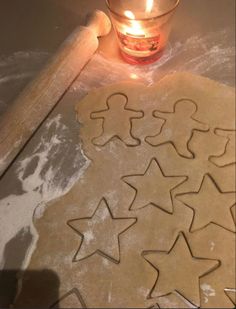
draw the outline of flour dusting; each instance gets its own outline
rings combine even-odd
[[[92,231],[90,230],[85,232],[84,233],[84,241],[85,241],[88,246],[92,240],[93,241],[95,237]]]
[[[34,238],[31,248],[31,254],[33,251],[37,241],[37,233],[33,225],[32,220],[36,206],[35,218],[41,218],[45,209],[45,204],[49,201],[59,197],[67,193],[75,183],[83,174],[90,162],[84,155],[82,151],[79,151],[78,145],[76,145],[77,150],[76,155],[73,159],[73,165],[77,167],[76,171],[68,176],[62,174],[61,167],[67,159],[68,156],[65,150],[72,152],[68,145],[68,141],[67,137],[69,130],[61,121],[62,115],[58,116],[46,122],[47,131],[52,130],[52,134],[49,138],[47,134],[43,135],[40,142],[33,151],[31,156],[24,159],[19,162],[16,171],[18,179],[21,183],[23,194],[19,195],[10,195],[0,200],[0,261],[2,261],[0,265],[4,264],[3,257],[5,244],[17,234],[22,228],[30,226],[30,231]],[[65,154],[62,158],[56,162],[58,164],[54,166],[49,162],[51,157],[59,158],[61,154]],[[26,266],[30,258],[29,253],[24,265]],[[82,156],[83,162],[81,160]]]
[[[16,177],[21,185],[22,193],[8,195],[0,200],[0,269],[4,267],[4,247],[20,230],[30,228],[30,232],[33,236],[33,242],[27,253],[23,268],[27,266],[36,247],[38,236],[32,218],[38,219],[42,217],[47,206],[47,202],[65,194],[71,189],[75,182],[81,179],[90,162],[84,155],[80,144],[74,144],[70,137],[70,129],[64,124],[62,115],[59,115],[45,123],[46,132],[42,136],[40,141],[33,150],[31,155],[17,162]],[[152,85],[168,73],[179,71],[187,71],[215,79],[231,86],[234,79],[234,58],[235,54],[233,42],[231,46],[228,45],[228,30],[223,30],[203,36],[195,35],[183,42],[169,44],[163,57],[157,62],[149,66],[141,67],[115,62],[104,58],[102,54],[97,53],[83,71],[71,88],[69,92],[77,91],[81,96],[92,89],[127,80],[143,81],[148,85]],[[12,97],[10,84],[14,84],[14,89],[20,90],[37,72],[44,61],[48,58],[48,54],[31,52],[25,53],[20,52],[7,59],[0,59],[0,114],[5,112]],[[209,297],[215,296],[215,290],[209,285],[205,283],[201,285],[205,303],[209,302]],[[63,259],[68,267],[74,253],[70,253],[66,259],[59,256],[52,263],[59,263]],[[97,218],[102,222],[106,219],[109,213],[104,209]],[[85,237],[88,242],[93,241],[94,234],[90,230]],[[128,237],[124,246],[130,246],[131,242],[136,243],[137,239]],[[114,192],[110,191],[107,198],[117,203]],[[109,269],[111,263],[108,259],[103,259],[103,265]],[[112,302],[112,285],[108,295],[108,302]],[[116,154],[112,141],[109,145],[111,153]],[[149,291],[142,289],[138,291],[146,297]],[[182,298],[187,307],[194,307],[186,299]],[[209,250],[213,251],[215,244],[211,242]],[[9,89],[3,96],[1,89]],[[80,270],[80,274],[87,271],[85,268]],[[6,158],[2,158],[2,164]],[[168,302],[167,298],[162,300]],[[50,254],[47,259],[51,259]]]
[[[15,97],[24,87],[37,73],[49,57],[49,53],[41,51],[28,51],[26,52],[20,51],[14,53],[8,57],[0,57],[0,115],[7,110],[7,108],[11,103]]]
[[[208,303],[209,299],[207,298],[210,297],[216,296],[215,290],[208,284],[204,283],[200,285],[200,287],[203,292],[204,296],[204,302],[207,303]]]
[[[69,91],[77,91],[88,92],[92,89],[127,80],[134,80],[143,82],[150,85],[158,81],[168,73],[172,73],[178,71],[186,71],[205,76],[209,78],[216,79],[220,82],[234,86],[235,68],[234,70],[235,56],[235,49],[234,42],[229,46],[230,29],[223,29],[220,31],[208,34],[204,36],[194,35],[183,42],[176,42],[172,44],[169,43],[163,56],[156,63],[145,66],[134,66],[125,63],[107,59],[101,54],[96,54],[88,64]],[[101,77],[98,81],[95,77],[97,76]]]
[[[210,246],[210,250],[213,251],[214,251],[215,246],[215,242],[211,241]]]

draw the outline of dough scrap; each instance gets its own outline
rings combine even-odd
[[[82,177],[65,196],[50,202],[41,218],[33,218],[39,237],[27,271],[49,269],[58,275],[60,282],[57,300],[53,293],[44,298],[38,291],[33,299],[28,295],[37,288],[37,282],[25,274],[22,281],[22,289],[16,301],[15,307],[49,307],[61,300],[70,291],[78,291],[86,307],[115,308],[148,308],[156,305],[168,309],[168,300],[177,309],[182,302],[188,308],[191,301],[203,308],[221,307],[233,309],[234,305],[224,291],[228,288],[235,289],[235,265],[233,248],[235,243],[235,233],[213,223],[193,232],[190,228],[196,211],[186,206],[177,196],[199,192],[205,175],[209,174],[223,193],[235,191],[235,163],[231,162],[233,147],[229,145],[229,136],[221,136],[217,130],[221,128],[228,133],[235,131],[234,105],[235,93],[233,89],[205,78],[185,73],[177,73],[166,77],[158,83],[150,87],[135,83],[123,83],[96,90],[87,95],[76,107],[77,117],[82,125],[80,131],[84,152],[91,162]],[[119,257],[113,254],[115,249],[111,247],[110,259],[101,254],[93,254],[76,262],[74,258],[80,236],[71,229],[69,222],[82,224],[82,218],[93,218],[102,199],[106,201],[113,218],[137,221],[119,237]],[[162,132],[164,120],[152,116],[154,111],[173,113],[175,104],[183,99],[192,101],[198,107],[192,117],[209,128],[208,132],[197,131],[190,124],[183,146],[177,147],[172,143],[153,146],[146,142],[146,138]],[[158,162],[164,177],[151,177],[147,191],[159,184],[166,190],[162,182],[170,177],[181,182],[175,185],[167,186],[173,201],[168,198],[162,200],[164,209],[171,209],[171,214],[149,203],[147,207],[131,207],[136,191],[126,183],[130,179],[124,176],[144,175],[150,162]],[[179,246],[179,254],[188,257],[189,264],[183,257],[174,268],[169,259],[164,276],[164,287],[171,287],[174,282],[169,270],[184,269],[187,264],[190,270],[183,275],[191,279],[184,287],[180,277],[174,278],[178,285],[179,293],[150,298],[153,286],[157,283],[156,287],[159,292],[157,272],[143,257],[141,252],[162,251],[162,256],[171,257],[167,252],[173,253],[174,244]],[[113,95],[122,108],[115,110],[106,104]],[[64,298],[67,306],[75,307],[76,297],[72,292],[70,297]],[[107,230],[104,240],[107,245],[114,242],[110,242],[112,224]],[[194,156],[186,158],[180,151],[186,148]],[[197,261],[202,267],[198,273],[190,262]],[[206,207],[211,207],[211,195],[208,193]],[[223,222],[228,228],[232,218]],[[220,165],[211,159],[220,157]],[[178,256],[173,255],[173,263]],[[192,279],[194,283],[193,289],[190,283]],[[114,263],[112,256],[119,262]],[[127,102],[120,98],[128,98]],[[138,186],[137,193],[142,190]],[[102,120],[100,112],[104,113]],[[87,234],[88,239],[92,229]],[[104,239],[99,236],[99,242]],[[99,136],[98,140],[93,139]]]

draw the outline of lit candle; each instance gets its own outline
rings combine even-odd
[[[147,0],[146,3],[146,13],[151,13],[152,9],[153,9],[154,1],[155,0]]]
[[[114,0],[114,4],[111,8],[109,0],[107,0],[108,7],[112,18],[113,25],[116,31],[121,52],[126,61],[135,64],[147,64],[156,61],[162,54],[167,42],[171,26],[171,18],[180,0],[163,0],[161,8],[160,5],[160,1],[152,0],[140,0],[137,6],[137,0],[127,0],[116,2]],[[129,5],[125,11],[124,9],[125,5]],[[116,4],[119,3],[120,7]]]
[[[145,33],[144,30],[139,22],[135,20],[135,14],[134,16],[133,12],[127,10],[127,11],[124,12],[124,15],[130,19],[131,19],[130,24],[131,24],[129,28],[129,26],[124,26],[125,31],[127,35],[138,36],[145,37]]]

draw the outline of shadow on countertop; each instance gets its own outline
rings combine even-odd
[[[0,271],[0,308],[44,308],[48,308],[52,306],[52,303],[58,302],[60,281],[58,275],[50,269],[43,269],[39,271],[21,271],[22,265],[29,247],[32,241],[32,236],[28,227],[22,230],[5,245],[3,260],[3,270]],[[24,288],[21,293],[20,297],[16,298],[17,292],[23,279]],[[16,299],[16,303],[14,304],[15,299]],[[58,306],[54,306],[56,309]]]
[[[0,308],[48,308],[52,307],[52,303],[57,303],[59,298],[59,290],[60,282],[58,277],[56,273],[50,270],[46,269],[39,271],[26,271],[22,273],[18,270],[6,270],[0,272]],[[24,288],[23,291],[17,299],[15,303],[14,302],[15,297],[17,293],[18,283],[18,279],[23,274]],[[53,308],[58,308],[58,306],[53,306]]]

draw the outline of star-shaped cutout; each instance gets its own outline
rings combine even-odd
[[[225,292],[226,294],[234,305],[236,306],[236,289],[225,289]]]
[[[76,309],[83,308],[87,308],[87,307],[78,289],[76,288],[74,288],[60,298],[60,300],[59,300],[51,306],[50,305],[50,309],[63,308],[78,308]]]
[[[232,215],[231,210],[236,201],[235,196],[235,192],[221,192],[214,181],[209,175],[205,175],[202,182],[199,192],[194,192],[181,194],[176,197],[185,204],[193,209],[195,213],[191,227],[191,231],[195,231],[200,229],[204,227],[210,223],[214,223],[232,231],[235,231],[235,223]]]
[[[219,267],[220,263],[218,260],[213,260],[205,258],[194,257],[191,252],[185,236],[181,233],[178,237],[173,246],[169,252],[157,251],[152,252],[148,251],[142,253],[143,257],[158,271],[158,278],[150,293],[150,297],[160,297],[176,291],[196,306],[200,305],[199,278],[205,275]]]
[[[78,261],[86,258],[96,253],[97,253],[111,260],[116,263],[120,263],[120,257],[119,236],[123,233],[136,222],[136,218],[114,218],[105,200],[106,199],[102,199],[92,217],[75,219],[68,221],[68,225],[74,230],[82,237],[82,241],[78,250],[74,257],[73,261]]]
[[[135,196],[131,205],[129,209],[135,210],[139,209],[151,204],[169,213],[173,213],[173,204],[171,191],[185,181],[186,181],[187,177],[181,176],[166,176],[162,170],[157,160],[153,158],[150,163],[144,174],[127,176],[123,177],[124,182],[131,186],[136,192]]]

